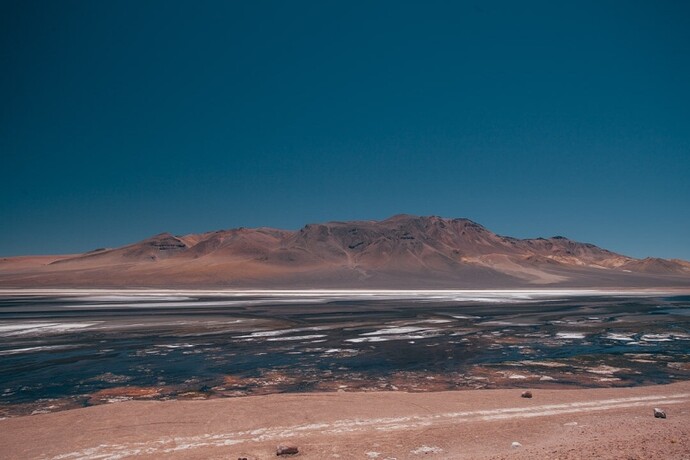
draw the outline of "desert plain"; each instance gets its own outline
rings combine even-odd
[[[276,459],[276,446],[287,444],[299,448],[298,459],[411,459],[426,458],[449,459],[576,459],[591,458],[614,459],[687,459],[690,455],[690,382],[666,385],[625,388],[537,390],[531,398],[522,398],[519,390],[477,390],[410,394],[391,392],[362,393],[282,394],[207,401],[132,401],[54,413],[0,420],[0,439],[4,458],[79,459],[163,458],[198,459]],[[664,409],[667,419],[655,418],[652,411],[657,407]]]

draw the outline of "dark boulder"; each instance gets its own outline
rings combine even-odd
[[[281,445],[277,447],[276,455],[278,456],[291,455],[295,455],[299,453],[299,449],[295,446],[289,445]]]

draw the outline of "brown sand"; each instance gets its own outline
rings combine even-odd
[[[296,444],[301,452],[297,458],[314,459],[527,459],[538,458],[561,459],[601,458],[618,459],[690,459],[690,381],[670,385],[629,388],[556,390],[534,390],[532,399],[520,398],[521,390],[485,390],[410,394],[401,392],[353,393],[287,394],[201,401],[132,401],[47,414],[0,420],[0,458],[78,459],[83,458],[115,459],[133,457],[153,458],[234,459],[241,457],[256,459],[276,458],[275,449],[279,443]],[[653,418],[654,407],[665,409],[668,419]],[[519,442],[521,447],[511,447],[512,442]]]

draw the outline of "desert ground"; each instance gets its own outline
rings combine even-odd
[[[308,459],[528,459],[539,458],[562,459],[602,458],[609,459],[690,459],[690,381],[673,384],[628,388],[534,390],[532,398],[522,398],[522,389],[478,390],[413,394],[397,392],[358,393],[285,394],[199,401],[132,401],[53,413],[0,420],[0,441],[3,458],[72,459],[168,458],[181,459],[259,459],[276,458],[276,446],[288,444],[299,448],[297,457]],[[660,408],[668,415],[665,419],[653,417],[654,408]]]

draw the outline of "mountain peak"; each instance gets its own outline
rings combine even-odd
[[[401,214],[396,214],[387,218],[380,222],[392,222],[413,221],[423,219],[425,219],[425,217],[410,214],[400,213]]]
[[[482,227],[481,225],[467,218],[447,218],[435,215],[423,216],[408,214],[396,214],[379,222],[413,222],[430,223],[441,222],[445,223],[458,222],[464,222]]]
[[[507,288],[536,286],[690,286],[690,263],[653,258],[638,260],[608,251],[591,244],[574,241],[562,236],[547,238],[525,239],[500,236],[470,219],[398,214],[380,221],[339,221],[309,224],[297,231],[263,228],[242,228],[181,236],[165,232],[123,247],[62,258],[49,265],[29,270],[24,267],[12,271],[13,263],[4,263],[0,269],[0,285],[101,286],[201,286],[284,288],[308,287],[313,288]]]

